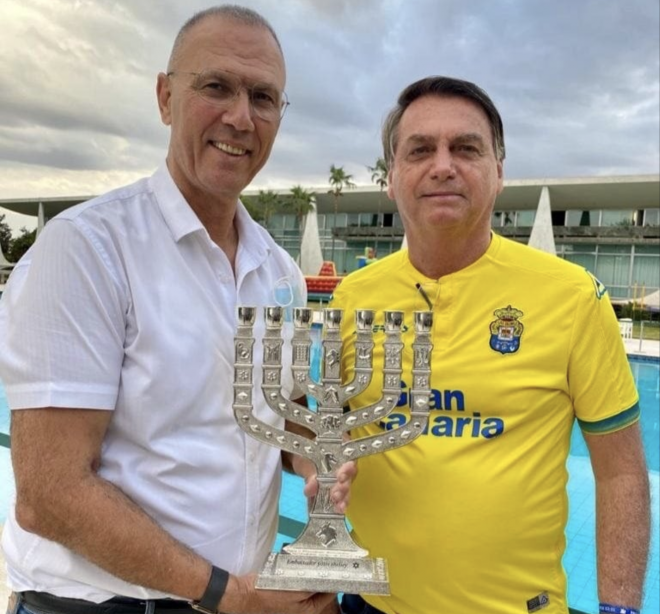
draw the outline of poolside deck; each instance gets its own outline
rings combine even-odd
[[[654,340],[643,340],[630,338],[623,339],[627,354],[630,356],[637,356],[660,359],[660,341]]]

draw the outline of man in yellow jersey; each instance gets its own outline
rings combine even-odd
[[[638,425],[638,398],[613,310],[602,285],[581,267],[493,234],[489,225],[495,200],[503,187],[504,140],[501,117],[487,94],[472,83],[445,77],[429,77],[404,89],[383,128],[384,155],[389,169],[388,195],[396,201],[406,232],[408,247],[348,276],[335,291],[332,307],[343,308],[344,377],[351,380],[355,356],[349,343],[355,331],[353,310],[367,307],[379,311],[375,326],[374,376],[369,388],[352,402],[352,410],[381,398],[382,309],[403,310],[407,325],[399,404],[385,420],[353,431],[355,438],[398,427],[409,418],[412,358],[412,311],[433,309],[434,315],[430,420],[428,428],[415,442],[396,450],[361,459],[348,513],[358,543],[389,562],[391,597],[347,595],[343,604],[345,614],[567,614],[566,579],[561,563],[567,514],[566,465],[573,422],[578,419],[590,452],[597,490],[598,591],[602,611],[633,613],[640,607],[649,541],[649,485]]]

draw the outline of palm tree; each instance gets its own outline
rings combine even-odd
[[[388,175],[388,168],[385,159],[381,157],[378,157],[374,166],[373,167],[367,166],[368,170],[372,173],[371,178],[372,182],[376,183],[380,187],[381,192],[387,187],[388,183],[387,179]]]
[[[264,228],[268,228],[269,221],[272,214],[278,210],[281,206],[281,200],[280,196],[270,189],[266,191],[260,190],[255,200],[255,204],[262,216]]]
[[[300,237],[299,242],[299,252],[301,255],[302,249],[302,240],[304,228],[304,224],[307,214],[314,209],[312,202],[314,198],[314,194],[306,190],[300,185],[296,185],[291,188],[290,195],[285,196],[282,205],[283,210],[290,212],[295,214],[297,220]]]
[[[371,173],[371,180],[379,186],[378,207],[377,217],[378,221],[378,227],[383,227],[383,222],[381,216],[381,206],[382,194],[388,183],[387,179],[388,175],[388,170],[386,162],[384,158],[378,157],[374,166],[372,167],[368,166],[367,168]],[[376,233],[375,242],[375,251],[378,252],[378,241],[379,237]]]
[[[355,187],[355,184],[352,180],[353,176],[346,173],[342,167],[336,167],[333,163],[330,168],[330,173],[329,182],[332,189],[327,192],[333,195],[334,201],[334,220],[335,226],[338,210],[338,200],[342,195],[343,189],[344,187],[349,188]],[[334,263],[335,249],[335,235],[333,230],[332,238],[331,259]]]
[[[263,219],[262,213],[255,203],[256,197],[250,195],[240,194],[239,199],[246,209],[253,220],[259,223],[262,223]]]

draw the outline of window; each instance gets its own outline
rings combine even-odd
[[[359,217],[359,223],[358,221],[360,227],[369,227],[377,225],[375,219],[377,217],[372,214],[368,213],[362,213]]]
[[[336,217],[335,223],[334,227],[340,227],[344,228],[348,226],[348,214],[344,213],[338,213]]]
[[[606,254],[623,254],[630,255],[631,251],[631,245],[623,245],[605,244],[601,244],[598,248],[599,255]]]
[[[493,227],[509,226],[514,224],[515,212],[507,211],[495,211],[493,213],[491,222]]]
[[[656,253],[656,257],[648,256],[636,256],[634,260],[632,274],[632,285],[645,288],[651,291],[658,289],[660,282],[660,259]]]
[[[594,217],[596,221],[598,218],[598,212],[574,210],[569,210],[566,214],[566,226],[592,226],[592,213],[596,214]]]
[[[298,220],[296,214],[286,214],[282,217],[284,217],[284,228],[288,230],[296,229],[298,226]]]
[[[516,214],[516,218],[515,222],[516,226],[529,227],[533,226],[535,218],[536,212],[532,210],[527,211],[518,211]]]
[[[579,243],[581,244],[568,244],[564,245],[565,251],[572,253],[589,253],[595,255],[597,251],[597,245],[595,244]]]
[[[285,216],[279,213],[275,213],[271,215],[268,221],[268,227],[272,230],[276,230],[284,228]]]
[[[649,254],[654,255],[658,258],[660,255],[660,247],[656,245],[644,245],[646,246],[639,245],[635,245],[635,255],[644,254]]]
[[[655,226],[660,225],[660,211],[659,207],[654,209],[648,209],[644,210],[644,225]]]
[[[601,226],[624,226],[633,224],[633,211],[627,211],[604,210],[603,209],[601,219]]]
[[[332,213],[328,213],[323,216],[324,218],[324,222],[323,227],[329,229],[340,227],[346,228],[347,224],[347,213],[339,213],[335,216],[336,215]],[[321,226],[321,222],[319,218],[319,229]]]
[[[630,255],[599,255],[597,270],[595,273],[599,280],[609,289],[619,286],[629,287],[630,268],[631,260]]]
[[[552,221],[552,225],[561,227],[562,226],[566,226],[566,211],[552,211],[551,213]]]
[[[568,261],[578,265],[586,269],[596,276],[596,253],[595,246],[585,245],[564,245],[564,258]]]

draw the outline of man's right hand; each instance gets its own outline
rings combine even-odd
[[[231,575],[224,595],[219,604],[219,612],[226,614],[323,614],[331,610],[326,609],[338,598],[334,594],[287,591],[257,590],[255,587],[256,573],[239,577]]]

